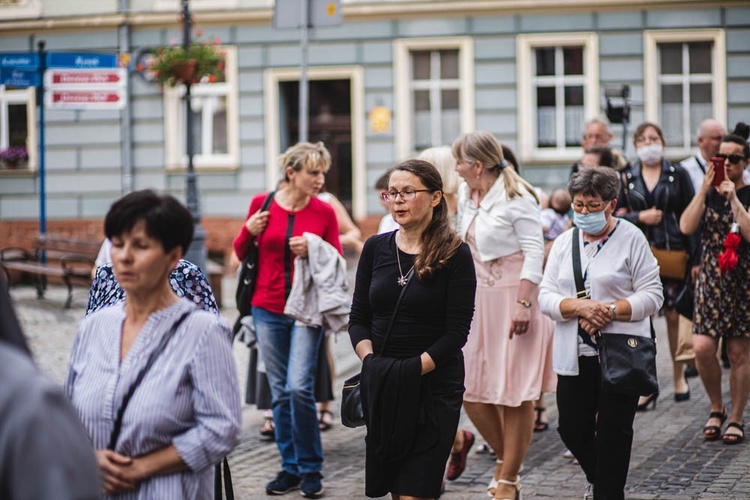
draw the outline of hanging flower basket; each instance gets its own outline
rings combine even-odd
[[[196,83],[196,76],[198,68],[198,61],[194,59],[173,65],[173,75],[176,80],[185,83]]]
[[[187,48],[173,40],[171,45],[158,48],[150,64],[149,68],[161,85],[176,86],[182,84],[192,84],[205,81],[205,82],[212,83],[224,80],[224,57],[219,48],[220,40],[215,36],[211,43],[200,38],[200,32],[196,32],[196,38],[191,41]]]

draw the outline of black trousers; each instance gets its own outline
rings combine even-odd
[[[624,499],[624,492],[629,466],[633,435],[633,425],[638,399],[637,395],[617,394],[602,390],[600,380],[600,365],[597,357],[579,357],[579,376],[558,376],[557,399],[559,414],[559,424],[558,431],[563,441],[579,462],[589,482],[594,484],[594,499]]]

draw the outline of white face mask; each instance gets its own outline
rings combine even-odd
[[[659,144],[651,144],[638,147],[636,151],[637,155],[641,162],[648,165],[652,165],[656,163],[663,157],[664,147]]]

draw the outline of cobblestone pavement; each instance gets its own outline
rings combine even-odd
[[[709,410],[708,399],[698,379],[690,379],[692,397],[688,402],[674,403],[664,322],[657,320],[661,392],[656,409],[637,414],[635,425],[636,431],[626,496],[630,499],[680,499],[701,498],[750,499],[750,448],[747,443],[731,446],[703,440],[700,434]],[[72,309],[62,309],[66,291],[52,286],[44,300],[36,300],[34,289],[19,287],[12,290],[17,312],[32,346],[38,366],[60,383],[64,380],[75,331],[84,311],[87,295],[84,290],[77,290]],[[579,467],[563,457],[564,447],[555,431],[556,413],[554,395],[547,395],[548,414],[551,424],[549,431],[534,434],[532,445],[525,462],[522,478],[524,496],[532,498],[576,499],[582,496],[584,477]],[[246,405],[243,410],[243,433],[241,443],[230,457],[236,494],[239,499],[265,498],[264,485],[281,469],[275,444],[260,440],[257,430],[262,422],[261,413]],[[322,436],[326,459],[323,472],[327,498],[343,499],[364,497],[364,431],[347,429],[337,421],[333,428]],[[467,468],[461,478],[448,484],[444,500],[486,498],[485,490],[494,466],[492,457],[471,452]],[[345,335],[331,343],[337,370],[335,393],[339,393],[344,379],[358,369],[358,362]],[[247,367],[247,349],[238,345],[235,350],[239,378],[244,389]],[[225,286],[225,304],[231,304],[234,285],[229,278]],[[729,402],[728,385],[728,370],[724,370],[725,401]],[[228,320],[234,320],[235,311],[227,308],[224,313]],[[464,416],[461,427],[473,429]],[[334,414],[339,410],[336,400]],[[289,494],[297,499],[297,492]]]

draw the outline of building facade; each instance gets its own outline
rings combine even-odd
[[[665,129],[668,157],[679,160],[695,152],[695,131],[700,120],[711,116],[730,126],[750,119],[750,5],[745,1],[514,0],[342,0],[343,24],[309,31],[310,139],[325,141],[335,161],[326,183],[361,222],[381,215],[372,184],[389,167],[429,146],[450,144],[459,133],[485,128],[518,153],[526,179],[546,189],[565,185],[571,164],[579,157],[583,122],[605,110],[605,98],[628,86],[632,109],[625,153],[633,158],[632,131],[642,120],[656,121]],[[45,119],[47,210],[52,229],[101,237],[101,220],[112,201],[131,189],[155,188],[185,198],[185,119],[181,88],[162,88],[148,81],[136,68],[155,47],[182,42],[178,0],[0,0],[0,52],[31,52],[44,39],[48,51],[126,52],[133,55],[126,110],[47,110]],[[299,30],[272,28],[273,0],[190,0],[196,26],[209,38],[218,37],[226,56],[225,81],[193,85],[195,161],[209,249],[218,253],[230,250],[228,246],[253,194],[274,186],[280,174],[276,156],[297,140],[301,51]],[[27,239],[39,215],[39,124],[34,90],[0,86],[0,149],[23,144],[30,150],[27,164],[0,167],[0,241]],[[623,126],[614,123],[615,147],[623,149]]]

